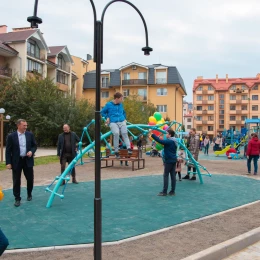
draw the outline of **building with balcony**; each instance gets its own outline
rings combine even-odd
[[[0,28],[0,78],[5,79],[13,77],[11,76],[16,76],[20,78],[33,77],[35,76],[43,78],[49,77],[58,87],[62,91],[66,94],[74,94],[76,91],[76,82],[78,78],[75,72],[72,71],[73,60],[72,59],[67,46],[56,46],[48,47],[43,35],[39,29],[33,29],[29,27],[21,28],[13,28],[12,32],[7,32],[7,26],[3,24]]]
[[[189,129],[193,128],[193,106],[192,102],[183,101],[183,124],[185,128],[185,131],[189,131]]]
[[[229,129],[240,130],[244,127],[245,119],[251,119],[260,118],[259,102],[260,88],[260,73],[256,77],[248,78],[228,78],[228,73],[225,78],[218,78],[217,74],[215,79],[203,79],[203,77],[199,77],[194,81],[193,90],[194,122],[194,127],[197,129],[198,133],[202,133],[207,134],[212,137],[217,135],[217,133],[221,132],[225,129]]]
[[[121,92],[125,98],[131,95],[139,96],[140,100],[145,103],[151,102],[157,107],[157,111],[162,113],[164,118],[168,117],[171,120],[175,120],[182,123],[183,117],[183,111],[182,107],[183,97],[186,93],[184,82],[176,67],[172,66],[165,66],[160,64],[148,65],[143,65],[135,63],[132,63],[127,65],[123,66],[118,69],[112,69],[102,70],[101,75],[101,106],[104,106],[108,100],[112,99],[115,92]],[[84,76],[83,94],[83,98],[87,99],[93,102],[95,101],[96,77],[95,69],[87,72]]]

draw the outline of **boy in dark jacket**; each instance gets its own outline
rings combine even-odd
[[[158,196],[167,196],[168,185],[169,173],[171,177],[171,189],[168,195],[173,196],[175,196],[175,192],[176,180],[175,170],[177,158],[176,151],[177,151],[177,147],[174,136],[175,136],[175,132],[173,130],[169,129],[168,128],[166,136],[167,140],[162,140],[154,134],[153,133],[151,137],[157,142],[164,145],[164,173],[163,177],[164,179],[164,183],[162,192],[159,193]]]

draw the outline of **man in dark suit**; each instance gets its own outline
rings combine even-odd
[[[64,133],[60,134],[58,138],[57,155],[60,159],[61,169],[61,173],[63,173],[66,167],[66,162],[71,163],[71,162],[76,156],[77,146],[76,148],[76,143],[80,141],[79,137],[74,132],[70,131],[70,127],[68,124],[64,124],[63,129]],[[75,168],[73,168],[72,171],[71,175],[72,177],[72,181],[74,184],[78,184],[77,180],[76,182],[76,177]],[[63,181],[63,184],[65,184],[65,181]]]
[[[7,139],[6,150],[6,165],[7,169],[12,169],[13,185],[13,192],[15,199],[15,206],[19,208],[21,199],[20,195],[21,177],[21,173],[23,169],[25,177],[27,181],[27,201],[32,201],[32,194],[34,178],[33,168],[34,164],[34,154],[37,149],[37,146],[33,134],[29,132],[26,132],[27,126],[27,122],[23,119],[19,119],[17,122],[17,131],[12,133],[8,135]]]

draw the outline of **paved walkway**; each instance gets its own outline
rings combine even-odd
[[[260,260],[260,241],[256,243],[237,253],[232,255],[230,257],[223,259],[226,260]]]

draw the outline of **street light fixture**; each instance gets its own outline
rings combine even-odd
[[[0,108],[0,145],[1,143],[0,149],[1,153],[0,162],[3,162],[3,149],[4,135],[3,137],[4,131],[4,121],[6,121],[10,120],[11,117],[8,115],[6,116],[6,120],[4,120],[4,116],[5,110],[4,108]]]
[[[95,103],[96,101],[95,122],[95,187],[94,210],[94,260],[101,260],[102,258],[101,248],[102,238],[102,227],[101,222],[102,218],[101,199],[101,168],[100,151],[101,143],[100,136],[101,127],[100,106],[100,96],[101,92],[100,90],[101,65],[103,62],[103,32],[104,16],[107,9],[110,5],[116,2],[122,2],[127,4],[131,6],[135,9],[142,19],[145,31],[146,46],[141,49],[144,51],[144,55],[148,56],[153,49],[149,47],[148,40],[148,32],[145,20],[142,14],[136,6],[130,2],[126,0],[113,0],[108,3],[104,8],[101,16],[101,20],[97,20],[96,9],[93,0],[89,0],[92,6],[94,18],[94,57],[93,59],[96,64],[96,96]],[[27,18],[27,21],[31,23],[31,28],[38,28],[38,24],[42,23],[42,19],[37,16],[38,0],[35,0],[34,11],[33,16]]]

